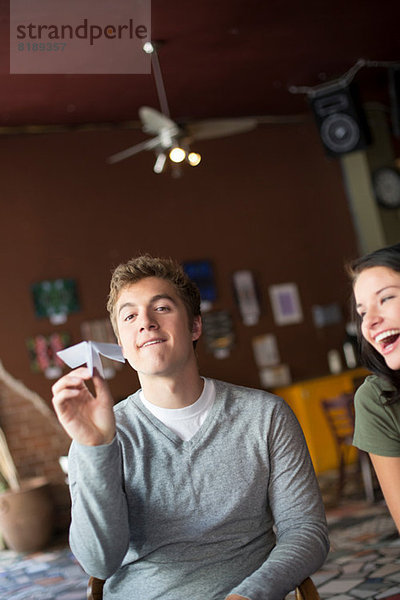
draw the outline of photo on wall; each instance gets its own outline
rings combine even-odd
[[[63,367],[63,363],[57,355],[58,351],[62,350],[68,346],[70,342],[70,334],[66,332],[55,332],[49,335],[38,334],[27,339],[26,342],[30,363],[31,370],[35,373],[43,373],[47,379],[55,379],[61,376]]]
[[[77,289],[76,280],[72,279],[61,279],[45,280],[34,283],[31,287],[32,296],[34,305],[35,315],[39,318],[48,318],[52,324],[56,325],[65,323],[69,314],[78,312],[80,308]]]
[[[201,308],[202,312],[210,310],[217,296],[213,266],[210,260],[198,260],[196,261],[188,261],[183,263],[183,268],[185,272],[189,277],[197,286],[199,288],[201,300]]]
[[[303,322],[303,315],[297,285],[294,283],[287,283],[285,284],[274,285],[269,287],[269,292],[274,318],[276,325],[285,325]]]

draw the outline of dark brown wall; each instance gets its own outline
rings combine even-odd
[[[338,162],[325,158],[315,126],[310,122],[301,125],[261,126],[256,131],[235,137],[205,142],[198,146],[205,159],[197,169],[188,168],[181,179],[152,174],[153,157],[146,152],[114,166],[105,165],[106,156],[143,139],[138,133],[128,131],[80,132],[0,138],[1,186],[0,264],[2,279],[0,357],[8,371],[49,401],[51,383],[42,376],[31,372],[25,344],[26,337],[55,330],[71,332],[74,342],[80,341],[80,321],[105,317],[105,303],[111,269],[120,262],[140,252],[174,256],[177,260],[211,259],[215,268],[218,292],[216,307],[229,309],[234,317],[237,342],[229,360],[217,360],[199,344],[199,361],[204,374],[251,386],[260,386],[250,342],[254,335],[273,332],[277,335],[282,362],[288,363],[296,380],[328,372],[326,353],[331,348],[340,348],[344,325],[317,330],[312,324],[311,305],[337,301],[345,308],[348,291],[342,263],[356,254],[356,244]],[[78,280],[82,311],[70,317],[65,325],[54,327],[48,321],[35,319],[29,285],[36,280],[72,277]],[[242,326],[232,295],[230,276],[235,269],[252,269],[256,274],[263,300],[263,315],[257,327]],[[293,281],[298,284],[305,318],[302,324],[275,327],[268,298],[268,285]],[[124,368],[110,384],[117,399],[136,388],[136,378],[128,367]]]

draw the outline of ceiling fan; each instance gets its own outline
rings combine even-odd
[[[174,166],[185,161],[192,166],[197,166],[201,160],[200,154],[191,150],[190,145],[193,141],[219,138],[249,131],[255,128],[258,123],[257,119],[249,117],[226,119],[210,119],[179,124],[171,119],[166,95],[157,52],[157,43],[147,42],[144,46],[144,51],[151,54],[151,58],[157,93],[161,111],[145,106],[139,107],[139,115],[143,132],[155,136],[110,156],[106,161],[111,164],[116,163],[145,150],[153,150],[156,156],[156,160],[153,169],[155,173],[163,173],[168,160]]]

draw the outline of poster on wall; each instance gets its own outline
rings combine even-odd
[[[285,325],[303,322],[303,315],[298,290],[296,283],[287,283],[285,284],[274,285],[269,287],[269,292],[274,318],[276,325]]]
[[[70,342],[70,337],[69,333],[63,332],[58,332],[48,335],[38,335],[31,337],[26,340],[26,344],[30,360],[30,366],[32,371],[36,373],[43,373],[47,379],[55,379],[61,376],[62,372],[63,363],[57,355],[58,351],[62,350],[68,346]]]
[[[260,307],[253,273],[249,270],[239,270],[233,273],[233,282],[235,293],[235,297],[238,304],[242,319],[244,324],[250,326],[258,323],[260,316]]]
[[[183,268],[185,272],[189,277],[197,286],[199,288],[201,300],[201,309],[203,313],[211,309],[213,303],[216,299],[216,290],[214,274],[212,263],[208,260],[201,260],[197,261],[183,262]]]
[[[312,305],[312,314],[313,320],[315,327],[320,328],[339,323],[343,320],[341,309],[338,303],[334,302],[329,304],[323,305]]]
[[[280,363],[280,358],[278,349],[276,336],[272,334],[265,334],[263,335],[255,336],[252,341],[253,351],[256,364],[259,368],[263,367],[276,365]]]
[[[47,317],[52,324],[60,324],[65,323],[69,314],[78,312],[80,310],[76,282],[74,279],[58,279],[54,280],[45,280],[32,284],[31,289],[34,303],[35,315],[39,318]]]
[[[230,314],[224,310],[208,312],[203,315],[203,338],[207,351],[212,352],[216,358],[220,359],[228,357],[233,346],[234,342],[234,335],[232,318]]]
[[[268,389],[272,389],[278,387],[283,387],[291,384],[291,378],[290,371],[288,365],[284,364],[280,364],[275,366],[265,367],[259,371],[260,379],[262,387]]]

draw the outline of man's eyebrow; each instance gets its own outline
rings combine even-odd
[[[175,299],[169,295],[167,294],[157,294],[151,298],[150,303],[158,302],[160,300],[168,300],[174,304],[175,305],[177,305],[177,303]]]
[[[130,302],[125,302],[120,306],[118,310],[118,314],[120,314],[123,309],[127,307],[134,307],[135,305],[134,303]]]
[[[159,301],[160,300],[168,300],[176,306],[177,304],[176,300],[174,298],[167,294],[158,294],[156,295],[155,295],[151,298],[149,303],[152,304]],[[118,310],[118,314],[120,314],[123,309],[127,307],[133,308],[137,306],[137,304],[129,301],[124,303],[120,306]]]

